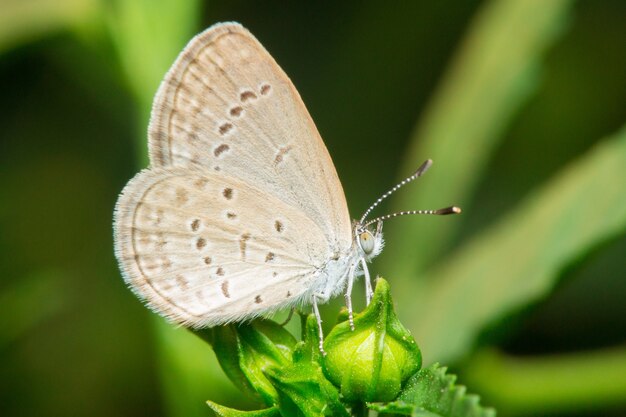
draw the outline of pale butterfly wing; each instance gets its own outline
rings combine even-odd
[[[316,284],[318,267],[328,260],[326,252],[319,249],[329,246],[323,233],[304,213],[242,180],[199,168],[187,167],[167,167],[143,170],[126,186],[117,204],[115,228],[116,252],[129,286],[155,310],[176,322],[196,327],[209,326],[250,318],[278,308],[309,301]]]
[[[305,107],[291,82],[269,54],[249,32],[236,23],[215,25],[194,38],[179,56],[165,77],[155,98],[149,128],[150,168],[139,173],[125,188],[117,204],[115,218],[116,253],[128,285],[155,310],[176,322],[196,327],[210,326],[249,318],[284,307],[314,301],[314,293],[326,298],[341,289],[356,261],[346,200],[333,163]]]
[[[352,245],[351,225],[344,193],[333,163],[321,138],[297,91],[287,76],[263,47],[246,29],[234,22],[213,26],[195,37],[181,53],[163,81],[155,98],[149,130],[150,159],[152,166],[199,166],[212,171],[237,178],[280,200],[293,211],[299,211],[311,220],[326,236],[333,255],[346,254]]]

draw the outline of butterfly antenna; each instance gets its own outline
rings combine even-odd
[[[461,213],[461,208],[454,206],[444,208],[435,210],[417,210],[403,211],[381,216],[369,221],[362,226],[367,227],[372,224],[390,219],[396,217],[407,215],[423,214],[434,215],[444,215],[457,214]]]
[[[384,194],[379,198],[366,210],[361,219],[359,223],[363,223],[371,211],[379,205],[383,201],[392,194],[403,186],[423,175],[431,166],[433,162],[431,159],[428,159],[418,168],[414,174],[408,177],[396,185],[391,189]],[[371,220],[368,224],[374,223]]]

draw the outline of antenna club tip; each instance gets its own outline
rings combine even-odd
[[[418,177],[424,174],[431,166],[433,162],[432,159],[427,159],[416,171],[414,175]]]
[[[453,206],[451,207],[449,207],[441,209],[435,211],[436,214],[443,215],[458,214],[462,212],[462,211],[459,207]]]

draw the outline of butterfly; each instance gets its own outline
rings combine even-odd
[[[371,210],[397,189],[423,174],[432,162],[427,160],[415,173],[377,200],[360,220],[351,222],[343,189],[330,156],[297,91],[288,77],[253,35],[237,23],[221,23],[212,26],[192,39],[175,61],[162,82],[154,99],[148,131],[150,166],[137,174],[126,186],[119,197],[114,214],[115,253],[126,283],[150,308],[175,323],[195,328],[208,327],[247,320],[285,308],[311,304],[322,332],[318,305],[345,291],[350,320],[353,327],[351,293],[355,278],[364,274],[368,304],[373,294],[367,265],[383,248],[382,222],[390,217],[406,214],[449,214],[459,212],[459,208],[402,212],[365,221]]]

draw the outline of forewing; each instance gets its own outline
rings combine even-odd
[[[319,226],[338,253],[346,250],[352,245],[350,220],[342,187],[328,152],[298,93],[289,79],[265,49],[246,29],[235,23],[214,25],[191,40],[177,59],[163,81],[155,98],[149,130],[150,157],[152,166],[198,166],[238,178],[303,213]]]
[[[210,326],[250,318],[281,307],[295,304],[308,296],[318,268],[330,257],[328,243],[322,231],[304,214],[274,197],[240,179],[192,168],[150,168],[141,172],[127,185],[119,199],[115,215],[115,231],[116,254],[128,285],[156,311],[178,323],[195,327]]]

